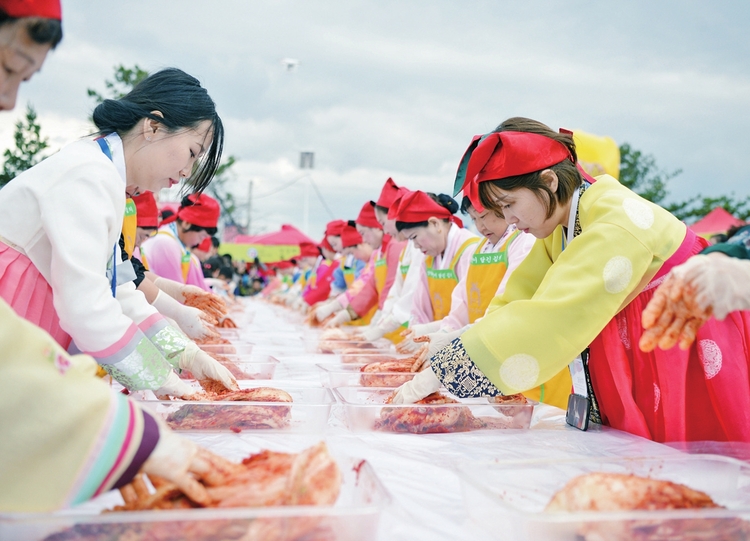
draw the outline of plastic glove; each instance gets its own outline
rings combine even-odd
[[[325,323],[324,328],[331,328],[338,327],[345,323],[352,321],[352,317],[348,310],[341,310],[336,312],[335,316]]]
[[[401,336],[405,338],[395,346],[398,352],[404,354],[409,354],[414,353],[420,349],[423,344],[413,341],[417,336],[412,328],[409,328],[401,333]]]
[[[718,253],[713,253],[709,255],[698,255],[691,258],[684,264],[674,269],[674,273],[679,276],[684,274],[684,281],[695,286],[695,298],[699,306],[705,309],[712,307],[714,317],[718,320],[724,320],[729,313],[739,310],[750,310],[750,261],[734,258]]]
[[[205,506],[209,504],[211,500],[204,486],[198,481],[202,480],[208,485],[219,485],[229,481],[233,471],[238,470],[237,466],[188,440],[178,435],[170,429],[162,422],[158,420],[159,428],[159,440],[156,446],[142,467],[142,471],[147,474],[157,476],[173,483],[194,502]]]
[[[429,346],[426,353],[427,359],[431,359],[435,354],[454,340],[462,335],[465,330],[464,328],[449,332],[436,332],[428,335],[429,339]]]
[[[303,297],[297,297],[293,303],[291,307],[295,310],[303,313],[304,315],[309,310],[310,306],[304,299]]]
[[[377,309],[375,313],[373,315],[370,321],[370,325],[377,325],[383,316],[383,315],[380,309]]]
[[[435,392],[441,387],[441,383],[430,367],[417,374],[412,380],[405,383],[398,388],[392,398],[391,403],[396,404],[412,404],[422,399]]]
[[[360,329],[359,333],[365,341],[369,342],[373,342],[383,337],[387,333],[384,329],[377,325],[371,325]]]
[[[160,399],[167,399],[170,397],[187,399],[201,393],[179,378],[179,377],[176,373],[172,371],[169,374],[164,384],[153,393]]]
[[[335,299],[322,305],[315,309],[315,317],[319,323],[323,321],[331,315],[340,311],[343,310],[343,306]]]
[[[196,340],[219,336],[217,332],[211,328],[212,323],[209,318],[204,312],[196,308],[186,306],[181,304],[164,292],[160,290],[152,304],[160,313],[175,321],[181,330],[190,338]]]
[[[178,282],[161,277],[154,278],[155,285],[181,304],[188,304],[188,296],[199,300],[202,310],[210,315],[219,319],[227,313],[226,305],[220,297],[212,293],[206,291],[196,286],[182,284]]]
[[[184,370],[189,370],[197,380],[208,379],[221,382],[228,390],[240,390],[236,380],[229,370],[191,342],[187,346],[180,355],[179,364],[180,368]]]

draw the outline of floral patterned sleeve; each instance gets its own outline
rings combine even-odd
[[[482,372],[473,362],[464,348],[461,338],[457,338],[448,345],[436,353],[431,359],[431,366],[433,371],[449,392],[461,398],[476,397],[489,397],[501,395],[500,391]]]

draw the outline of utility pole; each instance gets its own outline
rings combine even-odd
[[[309,187],[310,181],[305,186],[303,214],[304,232],[309,235]],[[300,153],[300,169],[308,169],[312,170],[314,166],[314,152],[306,151]]]
[[[247,234],[251,236],[252,214],[252,206],[253,186],[254,182],[252,178],[249,182],[248,194],[247,209],[247,220],[246,226]]]

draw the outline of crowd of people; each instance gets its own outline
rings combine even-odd
[[[190,304],[195,297],[220,307],[234,296],[259,294],[307,314],[324,327],[353,326],[362,341],[391,340],[400,351],[417,354],[425,361],[416,377],[395,391],[393,403],[415,403],[442,387],[460,398],[519,394],[654,441],[750,441],[750,315],[750,269],[747,227],[712,247],[667,211],[635,194],[609,175],[589,176],[578,162],[572,134],[523,117],[509,118],[489,133],[474,137],[459,164],[452,194],[411,190],[389,178],[353,218],[330,221],[319,244],[303,243],[294,259],[269,265],[234,261],[217,253],[218,203],[205,193],[222,157],[224,130],[213,100],[196,78],[170,67],[149,76],[120,99],[103,101],[92,113],[98,134],[74,142],[12,180],[0,193],[0,403],[8,414],[0,429],[0,511],[43,511],[72,505],[129,482],[140,469],[168,479],[201,502],[201,479],[216,456],[174,433],[127,395],[113,392],[96,374],[100,368],[129,391],[148,390],[165,397],[188,397],[196,391],[179,376],[183,371],[233,390],[239,388],[232,374],[195,344],[215,334],[215,317]],[[39,70],[47,53],[63,39],[58,0],[0,1],[0,42],[6,70],[0,70],[0,106],[13,109],[19,84]],[[171,215],[160,214],[153,194],[180,182],[190,192]],[[479,236],[463,226],[471,219]]]

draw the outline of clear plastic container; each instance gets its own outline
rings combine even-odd
[[[361,370],[366,364],[348,364],[320,363],[316,365],[320,370],[321,383],[325,386],[330,388],[343,387],[354,387],[358,386],[371,387],[397,387],[410,380],[416,375],[416,372],[373,372],[363,373]]]
[[[459,403],[443,404],[420,404],[400,405],[384,404],[393,393],[395,388],[345,387],[339,387],[334,389],[337,400],[343,405],[347,425],[349,429],[356,432],[369,431],[376,431],[423,434],[428,433],[445,433],[501,429],[529,429],[535,403],[530,403],[519,405],[500,405],[490,404],[486,398],[470,399],[460,399]]]
[[[210,354],[233,355],[251,355],[254,345],[255,344],[244,342],[243,343],[221,344],[211,344],[199,345],[200,348]]]
[[[255,508],[166,510],[156,511],[99,513],[110,506],[111,502],[96,507],[95,500],[86,504],[87,509],[45,514],[0,514],[0,539],[18,541],[109,541],[114,540],[147,541],[233,541],[300,541],[304,540],[359,541],[373,541],[377,539],[381,514],[392,499],[368,463],[362,459],[337,459],[343,479],[341,492],[334,506],[274,506]]]
[[[304,433],[322,433],[326,429],[331,407],[334,402],[331,392],[326,388],[307,386],[296,386],[272,381],[262,382],[255,380],[240,382],[240,388],[271,387],[286,391],[292,398],[292,402],[206,401],[195,402],[178,400],[165,401],[159,400],[142,400],[142,404],[165,421],[168,426],[177,431],[196,431],[241,432],[245,430],[269,430]]]
[[[269,355],[237,355],[211,354],[214,358],[227,367],[237,380],[267,380],[273,378],[279,363],[277,359]]]
[[[469,463],[459,466],[459,472],[466,509],[476,525],[495,538],[525,541],[548,540],[552,541],[609,540],[615,541],[632,539],[660,541],[673,540],[738,540],[750,538],[750,524],[739,520],[750,520],[750,464],[717,455],[692,455],[675,453],[661,457],[519,460],[484,463]],[[568,481],[580,475],[593,472],[610,472],[635,475],[679,483],[708,494],[714,501],[728,509],[705,508],[643,511],[548,513],[543,510],[551,499]]]

